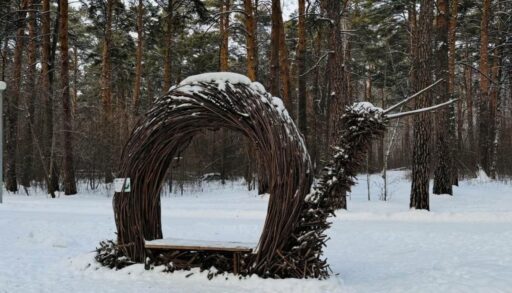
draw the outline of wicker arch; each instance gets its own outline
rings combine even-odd
[[[131,193],[116,193],[114,197],[114,208],[118,237],[118,244],[122,251],[134,261],[141,262],[145,260],[144,241],[162,238],[160,192],[166,171],[174,157],[185,149],[196,133],[205,129],[228,128],[244,134],[256,147],[260,159],[268,175],[270,196],[266,219],[256,252],[248,258],[242,272],[275,277],[318,277],[326,275],[326,265],[316,249],[302,250],[298,248],[299,238],[308,233],[307,229],[298,229],[304,207],[305,197],[309,193],[312,182],[311,162],[302,137],[285,109],[281,100],[270,95],[261,84],[250,81],[246,76],[230,73],[210,73],[190,77],[156,100],[152,107],[134,130],[123,151],[119,175],[131,178]],[[290,262],[310,267],[308,272],[290,267]],[[323,243],[317,243],[320,250]],[[285,263],[289,269],[283,269]]]
[[[365,153],[374,138],[382,136],[390,120],[438,109],[454,103],[455,99],[433,106],[400,113],[391,112],[438,84],[440,80],[392,106],[384,110],[366,102],[357,103],[346,107],[332,155],[322,170],[316,185],[312,188],[311,161],[300,134],[284,107],[281,100],[270,95],[261,84],[250,81],[246,76],[230,73],[211,73],[189,77],[154,102],[153,106],[135,128],[123,151],[119,175],[132,179],[132,190],[128,193],[115,193],[114,198],[114,212],[118,235],[117,244],[101,242],[96,259],[103,264],[112,267],[122,267],[134,261],[145,262],[144,241],[162,238],[160,201],[160,192],[165,173],[175,155],[183,151],[198,132],[204,129],[228,128],[243,133],[257,148],[258,156],[268,175],[270,196],[267,215],[256,253],[244,256],[243,266],[239,272],[243,274],[257,274],[264,277],[283,278],[287,277],[304,278],[308,277],[327,278],[329,268],[323,256],[323,248],[327,240],[325,232],[330,226],[328,219],[336,209],[346,204],[344,195],[355,183],[356,172],[364,161]],[[216,255],[205,258],[201,268],[217,265]]]

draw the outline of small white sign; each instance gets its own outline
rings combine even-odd
[[[131,190],[130,178],[115,178],[113,184],[114,182],[114,191],[117,192],[130,192]]]

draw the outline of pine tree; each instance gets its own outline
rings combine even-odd
[[[164,66],[163,87],[162,92],[164,93],[168,91],[172,83],[171,78],[171,69],[173,54],[172,56],[173,44],[173,20],[174,8],[173,4],[174,4],[173,0],[168,0],[167,5],[165,12],[165,22],[166,28],[164,31]]]
[[[112,160],[113,153],[112,151],[113,145],[111,128],[112,129],[113,116],[112,101],[112,65],[111,61],[112,39],[112,23],[114,0],[106,0],[106,15],[105,13],[106,20],[103,41],[102,53],[101,76],[100,83],[101,89],[102,111],[102,115],[103,119],[102,124],[103,128],[102,132],[103,153],[104,155],[103,162],[104,168],[105,182],[109,183],[113,181],[112,168],[113,161]]]
[[[305,73],[306,75],[306,34],[305,21],[306,17],[305,4],[305,0],[298,0],[298,19],[298,41],[296,50],[297,70],[297,80],[298,84],[297,99],[298,108],[297,115],[298,127],[306,140],[308,136],[307,127],[307,107],[306,78]]]
[[[321,3],[322,7],[326,14],[326,18],[330,20],[327,35],[327,48],[328,52],[327,67],[326,74],[328,78],[327,95],[328,95],[327,114],[327,130],[326,128],[328,153],[332,153],[332,147],[336,145],[342,129],[341,120],[346,104],[347,106],[348,84],[345,72],[344,54],[344,45],[341,36],[341,28],[342,2],[337,0],[323,0]],[[346,209],[346,194],[340,194],[336,208]]]
[[[253,81],[257,81],[258,61],[258,57],[257,32],[257,26],[255,14],[255,10],[258,8],[253,5],[253,0],[244,0],[245,25],[246,31],[247,62],[247,76]]]
[[[53,118],[54,105],[53,104],[53,71],[55,59],[55,47],[52,51],[51,40],[51,31],[50,0],[43,0],[42,4],[41,19],[41,78],[42,96],[44,113],[44,120],[42,144],[42,150],[44,157],[44,172],[46,180],[48,194],[55,198],[55,193],[59,188],[59,176],[57,170],[57,166],[54,159],[54,141]],[[57,15],[55,23],[58,23],[59,16]],[[58,38],[54,36],[54,41]]]
[[[135,79],[133,87],[132,109],[132,113],[134,120],[137,118],[139,112],[140,104],[142,73],[142,68],[143,46],[143,21],[144,7],[143,0],[139,0],[137,8],[137,19],[136,23],[137,37],[136,62],[135,75]]]
[[[479,68],[480,74],[479,78],[480,84],[479,115],[478,133],[479,153],[479,163],[481,168],[489,175],[490,164],[489,151],[491,146],[490,141],[489,127],[491,122],[489,110],[489,71],[488,56],[489,34],[489,28],[490,0],[483,0],[481,24],[480,27],[480,61]]]
[[[61,88],[61,98],[63,109],[62,121],[63,129],[64,157],[63,163],[64,181],[64,191],[65,195],[72,195],[77,193],[75,178],[73,146],[72,135],[73,131],[72,122],[70,94],[69,83],[69,67],[68,24],[68,0],[60,0],[60,17],[61,17],[59,33],[60,52],[61,64],[60,72]]]
[[[453,194],[452,187],[452,158],[451,145],[455,143],[450,137],[450,112],[447,108],[437,112],[436,149],[437,147],[437,162],[434,174],[433,194]],[[448,47],[448,36],[449,4],[448,0],[437,0],[438,14],[436,20],[436,67],[437,79],[443,79],[437,88],[437,94],[439,103],[449,101],[450,90]]]
[[[20,181],[21,185],[26,188],[30,187],[30,183],[34,179],[33,168],[33,151],[34,141],[33,137],[34,133],[33,126],[35,121],[34,117],[35,111],[34,106],[36,91],[36,79],[35,81],[36,69],[36,11],[38,7],[32,0],[28,0],[27,4],[28,10],[28,39],[26,76],[27,78],[26,85],[26,89],[24,92],[24,105],[21,106],[25,110],[23,113],[26,119],[23,130],[23,145],[22,149],[23,159],[22,169]]]
[[[20,4],[19,9],[16,14],[16,44],[14,50],[13,72],[7,96],[7,126],[8,124],[6,135],[6,180],[5,185],[7,190],[11,192],[18,192],[18,184],[16,172],[16,165],[18,133],[18,116],[19,102],[21,94],[21,81],[22,61],[24,45],[23,40],[25,32],[25,23],[28,4],[28,0],[22,0]]]
[[[414,116],[414,139],[412,163],[412,183],[410,199],[410,208],[423,209],[429,210],[429,201],[430,153],[429,149],[430,131],[429,121],[430,119],[426,113],[421,113]],[[413,79],[414,83],[413,87],[416,92],[432,84],[432,40],[433,18],[433,1],[427,0],[421,0],[421,6],[414,43],[417,48],[414,53],[413,60]],[[432,95],[431,91],[427,91],[417,98],[415,104],[416,108],[421,108],[430,106],[432,99]]]

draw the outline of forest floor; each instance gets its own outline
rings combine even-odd
[[[135,265],[116,271],[100,267],[94,260],[93,250],[101,240],[115,238],[115,230],[111,197],[106,197],[106,190],[89,191],[83,186],[79,195],[49,199],[40,191],[32,191],[32,196],[4,194],[4,203],[0,205],[0,292],[258,292],[512,292],[512,183],[492,182],[482,178],[462,181],[454,190],[455,196],[431,196],[431,212],[408,210],[410,184],[405,171],[390,172],[390,199],[386,202],[378,200],[382,184],[378,175],[371,176],[371,201],[367,200],[366,175],[361,175],[348,203],[348,211],[339,212],[329,232],[330,239],[325,254],[334,274],[329,280],[273,280],[254,277],[240,279],[231,275],[207,279],[206,273],[188,272],[163,273],[157,269],[145,272],[143,265]],[[206,184],[182,195],[164,196],[162,205],[164,236],[185,239],[257,242],[265,218],[268,199],[247,191],[241,183],[234,182],[224,185]]]

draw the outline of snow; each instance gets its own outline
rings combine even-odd
[[[266,89],[265,88],[261,83],[257,82],[252,82],[250,86],[252,89],[261,94],[265,94],[266,93]]]
[[[359,103],[355,103],[352,105],[350,107],[359,113],[370,112],[377,112],[382,113],[383,111],[383,109],[379,107],[374,106],[372,103],[368,102],[357,102]]]
[[[0,292],[260,292],[511,292],[512,282],[512,185],[481,178],[461,181],[460,186],[454,188],[455,196],[431,196],[431,212],[408,209],[410,182],[406,171],[390,171],[388,184],[390,201],[386,202],[377,200],[382,186],[381,176],[371,175],[371,201],[367,201],[365,174],[359,177],[360,181],[348,201],[349,210],[338,212],[328,233],[330,238],[325,253],[334,275],[328,280],[273,280],[254,277],[240,279],[232,275],[219,276],[208,281],[207,274],[195,270],[163,273],[159,267],[147,272],[140,263],[115,272],[100,266],[94,261],[93,250],[101,240],[114,238],[115,230],[112,208],[112,198],[105,195],[106,190],[90,191],[82,184],[78,195],[51,199],[32,189],[32,196],[4,194],[4,204],[0,204]],[[257,242],[265,219],[268,198],[249,191],[239,182],[228,183],[224,187],[212,181],[183,194],[162,197],[163,232],[165,237],[211,241]]]
[[[248,77],[243,75],[231,72],[211,72],[190,76],[186,78],[180,82],[179,86],[190,85],[205,82],[203,83],[214,82],[218,83],[219,90],[225,90],[225,83],[238,84],[240,83],[250,85],[252,81]]]

